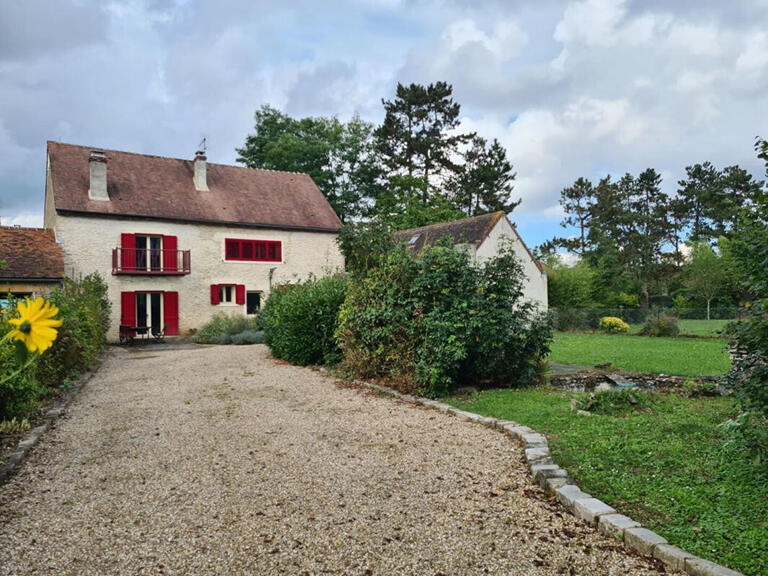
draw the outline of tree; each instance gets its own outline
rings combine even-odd
[[[556,257],[548,262],[547,274],[548,278],[548,295],[549,305],[554,308],[582,308],[594,305],[593,294],[595,278],[595,273],[587,262],[581,261],[572,266],[563,265]]]
[[[506,149],[495,138],[489,147],[486,139],[478,136],[473,136],[469,150],[464,155],[465,163],[461,166],[457,167],[447,186],[455,206],[467,215],[472,216],[501,210],[509,214],[521,201],[514,201],[510,199],[516,175],[507,157]]]
[[[411,186],[424,206],[428,205],[432,193],[437,190],[446,172],[450,175],[457,172],[459,168],[457,162],[461,146],[469,142],[475,134],[460,134],[455,131],[459,128],[460,105],[452,99],[452,86],[444,82],[439,82],[426,86],[411,83],[408,87],[398,83],[394,101],[382,100],[385,111],[383,124],[375,130],[376,145],[385,169],[387,178],[407,176],[406,182]]]
[[[301,172],[310,175],[323,193],[343,222],[362,214],[371,196],[377,194],[380,176],[375,156],[373,142],[373,126],[356,116],[346,124],[335,118],[309,118],[295,119],[265,104],[255,114],[255,132],[247,137],[243,148],[237,149],[238,161],[251,168]]]
[[[720,256],[705,242],[693,243],[689,261],[685,268],[686,285],[690,294],[705,301],[707,306],[707,320],[710,319],[710,304],[721,292],[726,281],[727,272]]]
[[[595,190],[590,180],[581,177],[576,180],[572,186],[563,189],[560,194],[560,204],[567,216],[560,222],[563,228],[570,226],[578,229],[578,235],[576,239],[560,240],[561,244],[572,252],[584,257],[589,247],[588,238],[590,225],[592,220],[592,210],[595,200]]]
[[[705,240],[710,242],[718,236],[713,228],[710,218],[715,211],[713,207],[716,199],[722,196],[722,180],[720,172],[709,162],[704,163],[686,167],[686,179],[679,181],[678,195],[681,199],[687,213],[686,217],[687,223],[691,228],[689,239],[694,242]]]
[[[739,223],[743,210],[753,207],[764,188],[764,182],[753,179],[752,175],[737,165],[726,167],[721,174],[720,194],[717,205],[713,210],[713,218],[716,223],[716,231],[720,237],[737,232]]]

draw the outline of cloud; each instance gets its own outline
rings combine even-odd
[[[768,5],[760,0],[679,0],[587,0],[530,2],[446,0],[348,0],[330,4],[301,0],[280,5],[260,0],[223,0],[214,3],[183,0],[137,0],[109,3],[81,0],[3,2],[0,16],[0,215],[26,222],[42,209],[45,140],[52,139],[163,155],[191,157],[202,135],[208,136],[212,161],[234,162],[236,148],[252,128],[254,109],[267,102],[295,115],[360,115],[374,122],[382,118],[381,98],[391,98],[397,82],[449,81],[462,108],[463,127],[504,143],[518,174],[515,193],[524,199],[515,216],[530,245],[560,233],[558,192],[581,175],[594,179],[653,166],[665,176],[665,188],[673,192],[686,164],[709,160],[720,166],[739,163],[760,177],[765,171],[751,150],[755,134],[768,135]]]

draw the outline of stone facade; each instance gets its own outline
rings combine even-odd
[[[120,321],[120,296],[122,291],[177,291],[179,296],[179,329],[180,335],[200,327],[216,313],[245,314],[245,305],[227,304],[211,305],[209,287],[213,284],[244,284],[247,291],[259,291],[264,299],[269,293],[271,286],[307,279],[310,275],[321,276],[342,270],[344,263],[336,242],[336,234],[332,233],[267,229],[105,217],[60,215],[46,209],[46,227],[54,229],[57,240],[63,245],[65,270],[71,278],[97,271],[108,282],[110,299],[113,304],[109,340],[117,340]],[[191,274],[178,276],[154,276],[112,275],[112,250],[120,245],[122,233],[172,235],[177,237],[179,250],[191,250]],[[282,262],[227,262],[224,257],[225,238],[278,241],[282,242]]]

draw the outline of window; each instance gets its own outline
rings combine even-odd
[[[234,285],[219,285],[219,303],[232,303],[234,300]]]
[[[281,241],[230,239],[225,239],[225,259],[233,261],[253,261],[280,262],[282,259]]]

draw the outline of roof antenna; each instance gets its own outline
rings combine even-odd
[[[198,150],[205,154],[207,150],[207,137],[203,136],[203,137],[198,147]]]

